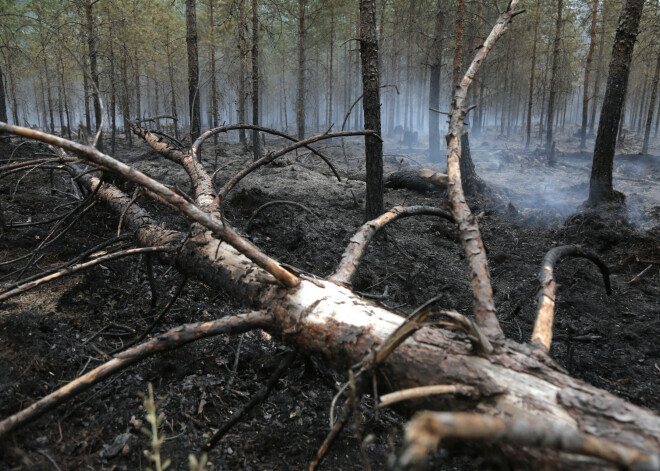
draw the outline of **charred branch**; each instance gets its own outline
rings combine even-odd
[[[531,340],[533,342],[537,341],[544,347],[546,351],[550,350],[552,339],[552,330],[554,318],[554,314],[556,287],[554,276],[554,269],[557,263],[564,257],[578,257],[585,258],[597,265],[602,274],[607,294],[611,294],[610,271],[607,265],[594,253],[586,249],[575,246],[563,246],[552,249],[545,255],[538,277],[541,286],[537,309],[537,315]]]

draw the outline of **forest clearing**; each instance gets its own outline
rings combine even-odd
[[[514,469],[660,469],[660,146],[657,90],[660,79],[660,5],[655,1],[565,0],[519,2],[390,0],[272,1],[59,0],[0,3],[0,378],[0,468],[5,469],[193,470]]]

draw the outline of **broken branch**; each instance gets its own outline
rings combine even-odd
[[[563,257],[580,257],[588,259],[598,266],[602,274],[607,294],[612,294],[609,268],[596,254],[591,251],[575,246],[562,246],[551,249],[545,256],[538,277],[541,286],[537,308],[537,315],[531,339],[532,342],[537,341],[544,347],[546,351],[550,350],[552,339],[552,331],[554,316],[556,285],[554,278],[554,267]]]
[[[10,432],[31,421],[60,404],[91,387],[110,376],[136,363],[149,356],[165,351],[176,349],[196,340],[226,333],[232,334],[239,333],[258,328],[266,328],[273,322],[270,315],[262,311],[256,311],[250,313],[222,318],[214,321],[200,323],[188,324],[175,328],[125,352],[121,353],[114,358],[34,403],[30,406],[0,422],[0,439]]]
[[[453,222],[453,218],[451,214],[441,209],[427,206],[413,206],[407,207],[397,206],[375,219],[364,224],[356,234],[351,238],[350,242],[343,255],[338,267],[333,274],[328,277],[328,280],[340,283],[349,284],[357,269],[368,244],[379,230],[389,223],[402,218],[421,215],[437,216]]]

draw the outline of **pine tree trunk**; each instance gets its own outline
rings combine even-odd
[[[88,59],[87,55],[83,55],[83,63],[84,67],[83,76],[84,100],[84,104],[85,124],[87,132],[91,132],[91,121],[89,103],[89,75],[87,71],[88,64],[87,63]]]
[[[589,125],[589,136],[593,135],[595,123],[595,119],[598,105],[600,100],[600,81],[601,71],[603,67],[603,54],[605,35],[606,11],[606,2],[603,2],[602,5],[600,34],[598,50],[598,62],[594,84],[593,100]]]
[[[198,48],[198,43],[196,19],[196,0],[186,0],[186,38],[188,65],[188,89],[189,105],[190,127],[190,134],[191,142],[194,142],[201,133],[201,113],[200,108],[199,85]]]
[[[13,120],[15,125],[20,125],[18,115],[18,104],[16,90],[15,82],[12,65],[12,61],[10,60],[10,56],[8,53],[7,58],[7,73],[9,80],[9,85],[12,101],[12,112]]]
[[[124,45],[120,62],[120,71],[123,91],[122,96],[122,102],[123,128],[125,136],[128,141],[129,147],[132,147],[133,143],[132,138],[132,133],[129,128],[129,103],[130,91],[128,83],[128,54],[125,45]]]
[[[642,13],[644,0],[626,0],[618,23],[609,70],[607,85],[598,128],[593,159],[588,203],[593,206],[603,202],[616,200],[617,196],[613,190],[612,179],[613,160],[615,151],[617,130],[621,117],[623,100],[627,89],[629,72],[636,38]]]
[[[586,59],[586,62],[583,87],[582,118],[581,129],[581,136],[580,149],[584,149],[586,144],[587,122],[589,95],[589,81],[591,70],[593,54],[595,46],[597,15],[599,0],[593,0],[592,19],[589,32],[590,38],[590,43]]]
[[[174,122],[175,132],[175,138],[178,139],[178,116],[176,98],[176,94],[174,78],[174,68],[173,61],[172,52],[170,48],[170,36],[168,31],[166,35],[167,43],[166,48],[166,52],[169,78],[171,91],[170,96],[171,115],[175,118]]]
[[[214,0],[209,0],[209,17],[211,41],[209,63],[210,61],[211,98],[210,102],[211,108],[211,114],[212,120],[211,127],[213,128],[218,127],[218,107],[217,84],[216,75],[215,52],[215,36],[214,13]],[[214,137],[214,144],[217,145],[217,133]]]
[[[67,136],[70,141],[72,137],[71,130],[71,119],[69,106],[68,101],[68,97],[67,90],[64,79],[64,65],[61,50],[59,53],[59,72],[60,86],[62,90],[66,120]]]
[[[465,8],[463,0],[456,0],[455,34],[454,54],[453,63],[452,96],[454,90],[458,85],[461,79],[462,64],[463,56],[463,40],[464,18]]]
[[[246,112],[246,95],[245,83],[247,79],[247,70],[248,66],[247,61],[247,37],[246,39],[247,21],[245,11],[245,0],[239,0],[238,4],[239,8],[239,23],[238,27],[239,39],[239,50],[241,57],[241,61],[239,77],[238,118],[239,123],[247,123]],[[239,132],[239,142],[244,146],[246,146],[247,142],[245,130],[241,129]]]
[[[536,10],[534,32],[534,39],[532,51],[532,59],[529,86],[527,113],[527,118],[526,143],[525,148],[529,149],[531,138],[532,114],[533,103],[534,81],[538,35],[538,30],[540,19],[540,10],[541,0],[536,0]]]
[[[8,118],[6,102],[5,82],[1,67],[0,68],[0,121],[4,122],[8,122]]]
[[[303,139],[305,134],[305,51],[305,12],[306,0],[298,0],[299,9],[298,20],[298,65],[297,88],[296,108],[297,132],[298,139]]]
[[[252,0],[252,88],[252,120],[254,125],[259,125],[259,66],[258,62],[259,46],[259,39],[258,4],[258,0]],[[254,161],[258,160],[261,156],[261,148],[258,131],[252,130],[253,157]]]
[[[429,107],[438,111],[440,104],[440,85],[441,73],[442,51],[442,40],[444,16],[443,12],[444,6],[444,0],[437,0],[437,7],[434,37],[431,47],[431,66],[429,86]],[[442,153],[440,143],[440,123],[439,114],[435,111],[429,110],[429,159],[433,162],[440,162]]]
[[[90,75],[93,87],[92,94],[95,122],[95,128],[94,133],[101,131],[96,145],[99,150],[103,152],[102,125],[102,114],[100,98],[99,94],[100,90],[99,76],[97,64],[96,38],[94,28],[93,6],[95,2],[89,0],[85,0],[85,6],[88,48],[90,63]]]
[[[393,0],[393,34],[392,45],[391,68],[391,82],[399,87],[399,72],[398,67],[399,45],[399,21],[400,17],[399,12],[399,0]],[[396,126],[395,121],[395,108],[399,93],[389,93],[388,108],[388,127],[387,131],[389,135],[392,135]]]
[[[115,73],[115,58],[113,44],[114,39],[111,26],[109,29],[109,39],[108,43],[109,49],[109,62],[110,68],[109,72],[110,76],[110,106],[111,128],[111,143],[112,155],[115,155],[116,147],[116,96]],[[107,9],[108,16],[110,16],[109,6]]]
[[[326,124],[329,128],[333,121],[333,101],[334,97],[333,93],[334,89],[333,71],[334,59],[334,47],[335,25],[334,9],[331,6],[330,15],[330,50],[328,72],[328,92],[326,108],[327,106],[327,115]]]
[[[650,100],[644,133],[644,138],[642,150],[642,154],[646,155],[648,152],[648,146],[650,137],[651,127],[653,122],[655,107],[658,91],[658,84],[660,80],[660,50],[657,51],[657,60],[651,87],[651,91]]]
[[[643,85],[640,103],[639,104],[639,110],[637,120],[637,134],[641,133],[642,120],[646,104],[646,96],[648,81],[649,74],[651,62],[652,61],[648,60],[646,65]],[[635,121],[633,115],[633,121],[632,126],[635,126]]]
[[[553,139],[554,111],[557,89],[560,54],[561,37],[562,17],[563,0],[557,0],[557,16],[555,33],[552,68],[550,82],[550,87],[547,117],[546,146],[546,151],[550,151]]]
[[[362,65],[363,104],[365,128],[376,131],[380,137],[381,130],[380,111],[378,56],[379,55],[376,28],[375,0],[360,0],[360,53]],[[376,136],[365,136],[366,176],[367,189],[366,200],[365,220],[371,220],[383,213],[383,178],[382,141]]]
[[[481,131],[481,119],[483,104],[480,96],[480,76],[481,70],[479,70],[475,76],[472,90],[473,92],[473,102],[478,106],[473,117],[473,134],[476,138]],[[483,25],[483,4],[482,0],[477,0],[477,48],[481,48],[483,44],[483,33],[482,29]]]

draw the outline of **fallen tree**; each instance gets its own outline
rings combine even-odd
[[[86,188],[118,214],[124,214],[124,223],[140,246],[177,248],[159,253],[162,261],[176,266],[182,272],[242,299],[254,312],[203,323],[185,325],[117,355],[112,360],[0,422],[0,438],[116,372],[148,356],[219,332],[239,332],[254,328],[265,328],[301,351],[321,354],[338,369],[355,367],[361,377],[375,376],[379,392],[443,385],[445,396],[409,394],[423,400],[412,407],[417,410],[472,411],[476,416],[453,414],[425,417],[426,428],[440,432],[430,435],[408,433],[409,444],[398,461],[401,468],[417,462],[443,437],[486,439],[492,444],[482,452],[495,448],[520,466],[548,469],[627,467],[635,469],[660,469],[660,416],[571,377],[547,356],[550,341],[547,303],[541,310],[544,320],[539,343],[520,344],[503,337],[495,312],[486,259],[476,219],[465,202],[460,182],[459,162],[465,93],[476,69],[515,13],[515,0],[501,17],[456,93],[449,136],[447,181],[452,215],[434,214],[456,221],[470,270],[475,301],[476,322],[438,308],[435,301],[410,318],[361,298],[350,289],[350,278],[372,233],[389,221],[405,215],[435,213],[429,209],[398,209],[366,224],[352,240],[336,273],[326,281],[282,266],[247,241],[224,221],[207,173],[189,151],[170,156],[186,170],[194,184],[194,204],[161,183],[95,149],[37,131],[0,123],[0,130],[47,143],[144,188],[147,194],[179,211],[193,223],[190,235],[166,229],[128,195],[102,180],[101,174],[70,165],[69,169]],[[554,297],[554,284],[542,292],[545,300]],[[152,147],[160,141],[143,132]],[[167,145],[156,149],[165,154],[173,151]],[[555,261],[549,261],[542,270],[547,274]]]

